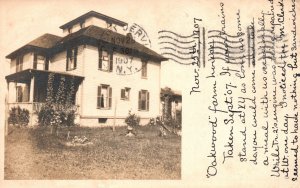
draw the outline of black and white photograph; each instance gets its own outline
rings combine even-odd
[[[0,128],[1,176],[0,187],[81,187],[109,188],[120,187],[262,187],[268,188],[279,187],[294,188],[299,187],[299,122],[300,80],[299,51],[300,47],[299,22],[300,0],[180,0],[176,1],[114,0],[46,0],[0,0]]]
[[[166,86],[162,87],[161,65],[169,60],[151,49],[151,44],[146,31],[137,24],[129,25],[125,22],[101,13],[91,10],[60,25],[61,36],[48,33],[42,33],[28,43],[16,48],[6,56],[10,65],[10,73],[5,76],[7,85],[6,108],[6,122],[5,165],[4,169],[5,179],[181,179],[181,123],[182,99],[181,92]]]

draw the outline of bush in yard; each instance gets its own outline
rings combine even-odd
[[[62,111],[61,118],[62,123],[61,124],[68,127],[73,126],[75,125],[74,120],[75,122],[75,110],[69,110],[71,111],[63,112]]]
[[[40,126],[45,126],[50,125],[51,120],[53,116],[54,111],[53,109],[48,107],[45,105],[44,104],[41,108],[41,109],[38,113],[38,121]]]
[[[18,124],[20,126],[27,126],[29,122],[29,116],[30,118],[29,112],[28,110],[24,108],[25,109],[21,109],[18,105],[18,107],[14,107],[10,110],[9,114],[9,118],[8,119],[9,123],[14,125]]]
[[[128,126],[135,127],[139,126],[140,121],[140,117],[135,114],[131,114],[130,110],[129,113],[127,117],[125,118],[125,122]]]
[[[17,107],[12,107],[10,111],[9,112],[9,116],[8,121],[9,123],[14,125],[18,123],[17,111]]]
[[[21,125],[26,126],[28,125],[29,121],[29,110],[25,109],[20,109],[19,114],[19,120]]]
[[[173,130],[180,129],[181,129],[181,123],[179,118],[176,119],[172,117],[169,117],[165,119],[164,124],[165,125],[172,128]]]
[[[150,118],[150,119],[147,125],[152,126],[156,125],[155,124],[155,118]]]

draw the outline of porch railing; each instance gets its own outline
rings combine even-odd
[[[16,107],[20,106],[18,107],[26,109],[31,113],[38,113],[41,109],[44,103],[38,102],[15,102],[13,103],[8,103],[8,109],[11,110],[11,108]],[[72,108],[72,110],[74,110],[76,114],[79,113],[79,105],[73,105]]]

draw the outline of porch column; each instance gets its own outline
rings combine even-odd
[[[9,109],[9,86],[10,82],[9,81],[5,81],[7,82],[7,89],[5,99],[5,136],[9,135],[8,134],[8,125]]]
[[[32,76],[30,84],[30,91],[29,91],[30,93],[29,102],[32,103],[32,109],[30,111],[30,121],[29,119],[30,123],[30,126],[33,126],[33,121],[34,103],[33,104],[34,100],[34,92],[35,78],[36,77]]]
[[[31,79],[30,86],[30,95],[29,102],[32,103],[34,102],[34,86],[35,78],[34,75]]]

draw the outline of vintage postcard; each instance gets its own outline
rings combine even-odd
[[[299,28],[300,0],[233,0],[141,1],[73,0],[61,1],[55,0],[41,1],[37,0],[9,1],[0,0],[0,40],[1,76],[0,81],[1,139],[1,187],[91,187],[100,188],[125,187],[299,187],[299,103],[300,99]]]

